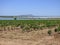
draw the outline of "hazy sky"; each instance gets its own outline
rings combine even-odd
[[[60,16],[60,0],[0,0],[0,16],[3,15],[22,15],[31,14],[41,16]]]

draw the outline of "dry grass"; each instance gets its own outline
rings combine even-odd
[[[21,32],[21,29],[16,30],[12,30],[8,31],[9,30],[4,31],[0,31],[0,45],[60,45],[60,34],[54,32],[54,29],[57,27],[53,28],[49,28],[48,30],[48,28],[41,30],[36,31],[32,31],[28,33],[29,32],[23,32],[25,33]],[[47,32],[49,30],[51,30],[53,32],[51,36],[49,36]]]

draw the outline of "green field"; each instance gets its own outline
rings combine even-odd
[[[6,27],[10,28],[7,26],[16,27],[20,27],[20,28],[24,30],[22,31],[31,31],[31,29],[35,30],[39,30],[47,27],[49,28],[50,27],[59,26],[60,28],[60,20],[0,20],[0,27],[4,27],[4,31]]]
[[[50,25],[54,25],[59,24],[60,26],[60,20],[0,20],[0,26],[4,26],[15,25],[15,26],[27,24],[27,25],[31,24],[29,25],[35,25],[38,24],[36,25],[43,24]]]

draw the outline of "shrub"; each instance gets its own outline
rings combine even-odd
[[[24,25],[20,25],[20,29],[21,27],[22,29],[26,26]]]
[[[58,28],[53,31],[57,32],[60,32],[60,27],[58,27]]]
[[[40,26],[35,24],[30,27],[33,28],[35,30],[40,28]]]
[[[48,34],[51,35],[52,31],[50,30],[48,30]]]
[[[60,27],[58,27],[58,33],[60,31]]]
[[[20,24],[17,24],[16,27],[20,26]]]
[[[60,34],[60,25],[58,28],[58,34]]]
[[[30,27],[29,26],[25,26],[22,31],[25,32],[30,32]]]
[[[53,30],[56,32],[58,32],[58,29]]]

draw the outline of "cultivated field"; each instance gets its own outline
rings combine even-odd
[[[0,20],[0,45],[60,45],[60,20]]]

